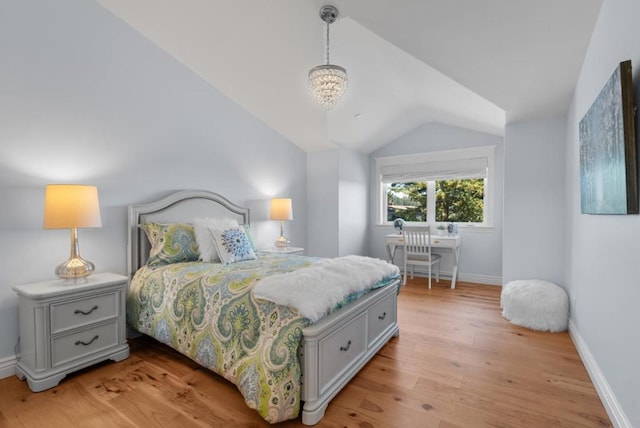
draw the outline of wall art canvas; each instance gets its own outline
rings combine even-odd
[[[637,156],[635,133],[633,95],[631,76],[631,61],[624,61],[618,66],[607,82],[596,99],[579,124],[580,156],[581,210],[583,214],[638,214],[638,189]]]

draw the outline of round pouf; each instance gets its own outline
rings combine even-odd
[[[567,293],[560,286],[545,280],[535,279],[531,280],[523,280],[511,281],[504,286],[501,295],[502,316],[514,324],[536,330],[556,332],[566,331],[568,325],[569,313],[569,301]]]

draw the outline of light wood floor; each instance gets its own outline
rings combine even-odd
[[[499,305],[500,287],[458,283],[457,290],[449,290],[447,281],[442,281],[429,292],[422,278],[402,288],[399,298],[400,337],[392,339],[332,402],[319,426],[325,427],[589,427],[612,426],[567,333],[541,333],[514,326],[501,317]],[[233,385],[151,340],[139,339],[131,342],[131,357],[119,363],[105,363],[68,376],[59,386],[40,393],[31,393],[26,384],[15,377],[0,380],[0,427],[111,427],[126,426],[155,427],[241,427],[266,425],[257,413],[247,408]],[[278,426],[303,426],[299,419]]]

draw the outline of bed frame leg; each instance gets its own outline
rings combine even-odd
[[[318,423],[323,417],[328,406],[328,402],[322,406],[312,411],[309,411],[303,408],[302,415],[302,423],[305,425],[314,425]],[[306,408],[306,402],[305,405]]]

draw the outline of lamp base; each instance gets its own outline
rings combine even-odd
[[[85,260],[78,256],[79,257],[72,258],[58,265],[55,270],[55,274],[62,279],[73,279],[84,278],[90,275],[95,271],[95,267],[93,263]]]
[[[288,239],[285,237],[281,235],[274,243],[274,245],[278,248],[284,248],[288,247],[290,243]]]

